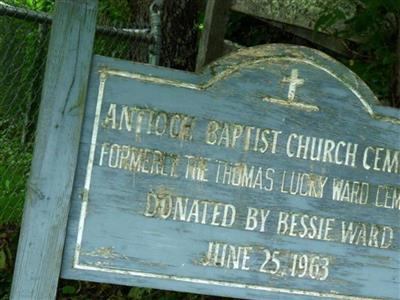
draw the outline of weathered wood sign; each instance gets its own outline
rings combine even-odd
[[[63,277],[251,299],[399,299],[400,257],[399,253],[400,171],[399,110],[381,107],[368,87],[354,74],[338,62],[312,49],[283,45],[273,45],[242,50],[213,64],[200,75],[95,56],[93,61],[65,246],[62,273]]]

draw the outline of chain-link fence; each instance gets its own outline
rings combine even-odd
[[[18,222],[21,216],[25,185],[28,176],[33,145],[35,128],[40,99],[48,43],[51,26],[51,16],[55,0],[0,0],[0,225],[9,222]],[[95,54],[139,62],[153,63],[172,68],[194,70],[200,23],[205,10],[206,1],[202,0],[99,0],[99,14],[94,49]],[[395,107],[400,105],[399,99],[394,92],[392,101],[387,100],[395,87],[400,85],[396,75],[391,70],[395,68],[396,54],[390,49],[397,49],[394,42],[389,39],[386,46],[382,48],[380,40],[376,42],[377,48],[360,46],[352,57],[336,57],[355,71],[369,84],[384,103],[392,103]],[[315,47],[320,47],[297,36],[263,21],[237,13],[231,13],[226,38],[243,45],[250,46],[265,43],[284,42]]]
[[[52,12],[55,0],[0,0],[0,299],[8,299],[16,250],[18,230],[22,215],[26,183],[29,176],[43,81],[52,21]],[[127,1],[115,0],[100,1],[96,35],[94,45],[94,54],[144,63],[150,63],[189,70],[194,70],[196,56],[198,11],[200,0],[188,0],[170,1],[162,6],[162,0],[131,0]],[[60,285],[58,299],[70,299],[71,291],[85,290],[85,298],[100,299],[137,299],[141,298],[156,299],[166,298],[165,292],[152,290],[104,285],[99,286],[88,283],[63,281]],[[206,299],[202,296],[179,296],[179,299]],[[178,299],[170,293],[168,298]],[[190,13],[186,12],[189,6]]]
[[[52,21],[51,17],[54,1],[25,1],[9,0],[0,2],[0,224],[11,223],[17,223],[21,220],[26,181],[29,175],[30,164],[32,155],[36,123],[38,114],[48,45]],[[161,34],[159,21],[161,1],[149,1],[147,8],[140,4],[142,10],[135,14],[127,13],[127,8],[117,2],[114,6],[106,5],[104,1],[100,1],[100,11],[93,53],[101,55],[147,63],[158,63],[160,45],[157,39]]]
[[[55,0],[0,0],[0,299],[7,299],[11,283],[13,259],[16,248],[16,238],[25,196],[25,187],[29,174],[43,79],[52,20],[52,12]],[[144,63],[153,63],[172,68],[194,71],[200,24],[206,0],[108,0],[99,0],[99,14],[94,49],[95,54]],[[240,14],[231,12],[226,38],[243,45],[250,46],[263,43],[284,42],[316,47],[310,41],[306,41],[291,33],[263,21]],[[115,286],[101,286],[78,282],[74,283],[67,282],[61,285],[59,291],[67,297],[57,299],[70,299],[71,289],[77,293],[81,290],[85,290],[89,296],[74,299],[90,298],[95,299],[210,299],[203,296],[190,296],[186,297],[174,295],[166,296],[161,292],[147,289],[119,288],[117,294]],[[375,92],[383,98],[387,97],[391,79],[387,61],[379,58],[385,54],[381,49],[379,41],[376,53],[382,53],[372,60],[361,51],[360,60],[344,57],[338,57],[361,76],[373,87]],[[372,46],[366,49],[374,54]],[[393,105],[400,106],[398,99]]]
[[[35,127],[40,99],[40,94],[43,77],[50,28],[47,22],[40,23],[33,21],[16,18],[10,14],[0,16],[0,141],[0,223],[13,222],[18,221],[21,217],[26,179],[29,171]]]

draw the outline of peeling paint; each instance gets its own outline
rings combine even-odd
[[[209,68],[215,75],[208,80],[198,84],[184,82],[162,78],[144,74],[124,72],[107,68],[100,70],[101,76],[109,75],[125,77],[142,81],[174,86],[182,88],[198,90],[206,90],[212,87],[220,81],[225,79],[241,70],[248,68],[259,68],[259,64],[270,63],[288,63],[292,62],[308,64],[325,72],[340,82],[356,96],[368,114],[373,118],[378,120],[395,124],[400,124],[400,119],[390,116],[382,116],[375,113],[371,104],[358,90],[361,80],[352,72],[352,79],[347,78],[343,78],[332,69],[329,69],[316,60],[320,57],[342,67],[342,65],[327,55],[321,52],[303,47],[293,46],[286,46],[285,53],[278,55],[273,55],[273,51],[269,51],[269,49],[275,49],[282,46],[280,45],[261,46],[241,49],[225,57],[210,65]],[[313,105],[286,103],[280,101],[272,100],[266,96],[264,101],[268,101],[273,103],[296,108],[311,112],[317,111],[318,107]],[[303,54],[300,49],[306,49],[316,56],[312,61]],[[370,90],[368,95],[373,98],[373,102],[380,103]],[[223,69],[218,72],[217,69]]]

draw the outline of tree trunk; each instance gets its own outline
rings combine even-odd
[[[133,23],[137,25],[142,28],[149,27],[150,25],[149,10],[151,3],[152,5],[153,0],[131,0],[130,2],[131,12]],[[131,40],[132,48],[131,52],[133,61],[142,62],[148,62],[148,50],[149,46],[147,42],[140,41],[136,40]]]
[[[164,1],[162,11],[161,22],[162,40],[160,65],[172,68],[187,70],[194,70],[197,50],[197,46],[198,32],[197,28],[200,10],[204,8],[204,1],[198,0],[175,0],[173,1]],[[135,23],[142,24],[150,24],[149,15],[149,8],[154,0],[131,0],[131,12]],[[147,61],[148,51],[148,45],[136,44],[133,49],[132,58],[136,61]]]

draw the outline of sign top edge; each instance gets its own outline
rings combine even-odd
[[[285,60],[295,62],[302,62],[324,71],[340,81],[358,97],[359,103],[368,114],[375,119],[386,121],[393,124],[400,125],[400,110],[395,108],[383,106],[368,86],[360,77],[339,61],[320,51],[309,47],[285,44],[269,44],[245,48],[242,48],[226,55],[206,66],[198,73],[179,70],[147,64],[127,61],[95,55],[93,64],[97,67],[97,71],[102,70],[121,70],[125,72],[163,79],[175,86],[186,88],[201,90],[206,90],[217,82],[225,80],[243,68],[247,68],[256,69],[258,65],[269,61],[278,60]]]

